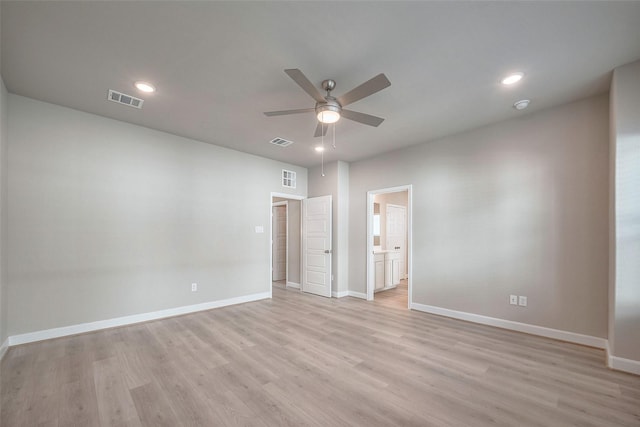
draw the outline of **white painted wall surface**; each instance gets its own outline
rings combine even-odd
[[[255,233],[255,226],[262,226],[268,231],[270,207],[266,196],[272,192],[306,195],[307,183],[306,169],[14,95],[9,95],[9,111],[8,280],[8,334],[12,335],[266,292],[270,290],[269,233]],[[297,190],[282,188],[280,180],[282,168],[297,171]],[[198,282],[198,292],[191,292],[191,285]]]
[[[413,184],[413,286],[415,303],[455,310],[599,337],[607,337],[608,225],[608,104],[606,95],[531,114],[521,116],[515,111],[512,120],[350,164],[350,200],[349,227],[350,291],[365,292],[366,264],[366,191]],[[528,308],[508,305],[508,294],[528,296]]]
[[[0,76],[0,356],[2,353],[2,345],[8,337],[7,320],[8,311],[7,296],[7,252],[6,248],[7,240],[7,180],[8,166],[7,159],[8,137],[8,104],[7,106],[8,93]]]
[[[617,68],[614,72],[611,90],[611,117],[612,153],[614,157],[612,164],[613,191],[612,246],[612,273],[610,315],[610,352],[612,356],[636,361],[635,372],[640,374],[640,61]]]

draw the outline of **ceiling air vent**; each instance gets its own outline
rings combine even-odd
[[[290,145],[293,144],[293,141],[286,140],[282,138],[276,137],[270,141],[270,143],[281,147],[285,147]]]
[[[143,104],[144,100],[122,93],[112,90],[108,90],[108,100],[121,104],[129,106],[136,108],[141,109]]]

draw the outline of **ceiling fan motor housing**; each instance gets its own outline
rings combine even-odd
[[[336,83],[335,81],[331,79],[327,79],[322,82],[322,87],[325,91],[329,92],[335,89],[336,85]]]
[[[325,103],[319,103],[321,102],[316,103],[315,110],[316,114],[327,111],[332,111],[340,114],[342,110],[341,106],[336,99],[327,95]]]

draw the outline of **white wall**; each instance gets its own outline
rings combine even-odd
[[[2,356],[5,342],[7,338],[7,300],[6,295],[7,291],[6,266],[6,241],[7,223],[6,218],[7,202],[6,198],[7,194],[7,146],[8,142],[7,133],[8,126],[7,107],[8,94],[1,76],[0,77],[0,357]],[[0,71],[1,69],[1,56],[0,54]]]
[[[366,273],[366,191],[413,184],[413,302],[428,305],[599,337],[607,337],[608,230],[608,103],[606,95],[519,117],[501,123],[350,164],[350,265],[349,290],[365,293]],[[528,308],[508,305],[508,294],[528,295]]]
[[[7,327],[7,315],[8,311],[7,298],[7,252],[6,248],[7,238],[7,154],[8,141],[7,132],[8,126],[7,105],[8,94],[1,78],[0,79],[0,356],[2,353],[2,345],[6,340],[8,336]]]
[[[611,256],[612,262],[609,343],[611,356],[636,361],[635,372],[640,374],[640,61],[615,69],[611,89],[611,114],[612,180],[613,197],[612,202],[612,239]]]
[[[8,250],[8,334],[12,335],[99,320],[266,292],[270,290],[269,233],[255,234],[255,226],[262,225],[269,230],[270,210],[268,195],[273,192],[307,195],[307,169],[266,159],[14,95],[9,95]],[[281,168],[297,171],[297,190],[282,188]],[[191,282],[198,282],[199,292],[191,292]]]

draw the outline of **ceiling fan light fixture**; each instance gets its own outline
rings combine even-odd
[[[328,100],[327,103],[317,105],[315,111],[316,109],[317,119],[322,123],[329,124],[337,122],[341,117],[340,113],[341,109],[340,105],[334,100]]]
[[[328,124],[334,123],[338,121],[340,119],[340,115],[338,112],[327,110],[329,111],[320,111],[317,115],[318,120],[323,123]]]

